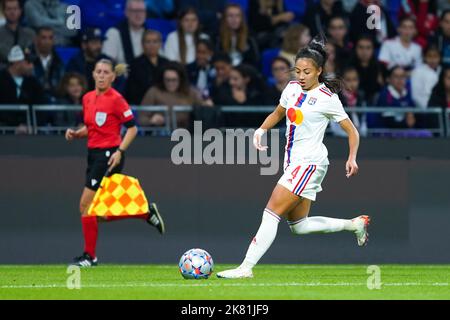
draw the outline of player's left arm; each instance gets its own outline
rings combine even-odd
[[[348,159],[346,163],[346,174],[347,178],[356,175],[358,172],[358,166],[356,160],[358,150],[359,146],[359,134],[357,130],[351,120],[348,118],[339,122],[339,124],[344,131],[345,131],[348,136],[349,146],[349,155]]]

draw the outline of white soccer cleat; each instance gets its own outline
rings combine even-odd
[[[359,246],[363,246],[367,244],[369,236],[368,231],[367,231],[370,221],[370,217],[366,215],[362,215],[358,217],[351,220],[354,224],[356,228],[355,234],[356,234],[357,241]]]
[[[227,270],[217,273],[217,277],[219,278],[232,279],[251,278],[253,278],[253,274],[251,269],[241,268],[237,267],[239,268]]]

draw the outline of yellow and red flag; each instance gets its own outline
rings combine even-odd
[[[149,212],[148,202],[138,180],[133,177],[120,174],[113,174],[112,176],[103,178],[100,187],[97,191],[90,207],[89,206],[88,215],[93,216],[99,216],[103,217],[108,216],[129,216],[145,214]]]

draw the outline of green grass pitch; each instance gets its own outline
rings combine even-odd
[[[368,278],[376,275],[367,273],[367,265],[258,265],[254,270],[254,278],[250,279],[232,280],[218,279],[215,273],[233,266],[227,265],[216,265],[213,275],[208,280],[184,280],[175,265],[103,265],[89,269],[82,269],[80,275],[81,289],[67,289],[68,278],[74,274],[68,274],[67,266],[59,265],[26,265],[20,266],[0,265],[0,299],[173,299],[177,300],[216,299],[370,299],[450,299],[450,265],[379,265],[381,285],[379,289],[368,289],[367,282],[374,283]]]

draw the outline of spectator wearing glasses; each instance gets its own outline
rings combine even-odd
[[[163,68],[155,82],[155,85],[147,91],[140,105],[163,105],[169,107],[169,114],[171,114],[172,107],[178,105],[184,106],[203,105],[203,103],[195,89],[191,87],[184,66],[175,62],[168,62]],[[147,112],[143,111],[139,113],[139,123],[144,126],[163,126],[171,119],[166,119],[163,113]],[[190,113],[177,113],[177,126],[187,128],[191,125]]]
[[[143,51],[142,44],[142,37],[145,29],[146,13],[146,6],[144,0],[127,0],[125,12],[126,19],[120,23],[115,27],[110,28],[106,33],[106,39],[103,45],[102,53],[112,58],[117,63],[122,63],[131,64],[132,60],[141,55]]]
[[[271,67],[272,75],[272,79],[273,83],[268,87],[265,96],[265,104],[270,105],[275,105],[280,98],[282,92],[285,88],[291,79],[291,65],[289,61],[285,58],[281,57],[277,57],[273,59]]]
[[[162,36],[160,32],[153,30],[146,30],[143,35],[142,42],[144,53],[136,59],[135,58],[131,64],[129,76],[127,80],[126,91],[125,95],[130,104],[136,105],[140,104],[145,94],[150,87],[154,85],[156,79],[158,74],[169,61],[167,59],[160,55],[160,50],[162,46]]]

